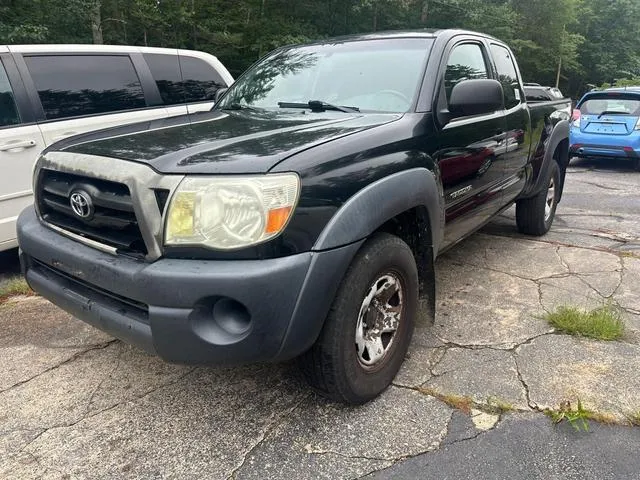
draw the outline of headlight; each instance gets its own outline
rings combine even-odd
[[[278,235],[286,226],[298,200],[300,185],[298,176],[292,173],[252,176],[186,177],[180,184],[171,199],[168,210],[165,229],[165,245],[201,245],[212,249],[229,250],[241,248],[261,243]]]

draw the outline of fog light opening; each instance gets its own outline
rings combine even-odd
[[[230,298],[222,298],[213,304],[212,314],[214,321],[224,330],[230,334],[235,335],[241,335],[245,333],[249,330],[251,321],[250,314],[244,305]]]

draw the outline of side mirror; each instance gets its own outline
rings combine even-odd
[[[226,88],[221,88],[217,90],[215,94],[214,101],[217,103],[219,100],[224,94],[229,89],[225,87]]]
[[[454,86],[452,90],[449,102],[449,111],[453,117],[459,117],[491,113],[504,108],[504,98],[503,89],[501,83],[496,80],[490,79],[473,79],[462,81]]]

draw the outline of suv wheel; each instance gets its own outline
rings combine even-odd
[[[390,385],[403,362],[413,333],[418,297],[418,276],[416,264],[412,251],[401,239],[390,234],[380,233],[368,240],[359,251],[345,275],[319,337],[311,349],[299,358],[299,364],[303,373],[312,387],[321,394],[332,399],[351,404],[360,404],[375,398]]]
[[[520,200],[516,202],[516,220],[518,231],[525,234],[539,236],[546,234],[549,230],[553,222],[560,193],[560,185],[561,181],[559,168],[556,160],[552,160],[552,164],[547,175],[546,183],[547,187],[533,197]]]

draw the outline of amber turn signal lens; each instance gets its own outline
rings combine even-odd
[[[265,233],[269,234],[274,233],[280,232],[284,227],[290,215],[292,208],[290,207],[281,207],[269,211],[267,221],[265,228]]]

